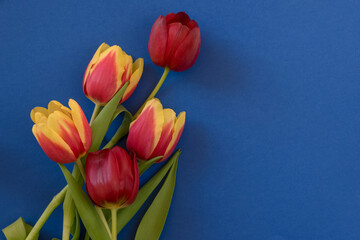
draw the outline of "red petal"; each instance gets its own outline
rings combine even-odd
[[[197,26],[197,28],[192,29],[186,38],[176,50],[171,59],[171,61],[169,65],[169,68],[174,71],[182,71],[186,70],[192,66],[195,62],[199,53],[201,41],[200,34],[200,30]]]
[[[127,141],[127,147],[129,151],[135,152],[137,156],[143,160],[148,160],[160,139],[162,128],[164,122],[163,109],[161,104],[159,100],[155,98],[151,100],[146,103],[145,107],[137,119],[130,124],[129,133]]]
[[[115,148],[102,150],[89,154],[87,159],[86,166],[87,183],[86,184],[88,194],[94,203],[99,206],[107,208],[118,208],[128,204],[128,199],[131,198],[134,191],[134,188],[139,180],[138,174],[133,171],[134,161],[125,150],[119,147],[113,147]]]
[[[113,96],[117,91],[117,80],[118,72],[117,74],[116,56],[116,52],[109,52],[106,57],[102,58],[94,67],[85,82],[84,88],[87,95],[89,97],[94,101],[101,104],[107,103]]]
[[[174,23],[171,23],[168,27],[168,43],[165,55],[166,63],[170,68],[171,70],[172,68],[173,67],[169,64],[171,63],[175,63],[181,61],[180,59],[176,59],[174,58],[174,54],[177,50],[180,45],[186,38],[189,32],[189,28],[186,26],[178,22]]]
[[[184,12],[179,12],[175,14],[173,13],[168,14],[165,18],[166,18],[167,24],[173,23],[175,22],[179,22],[184,25],[188,25],[187,24],[190,20],[189,16]]]
[[[85,153],[88,151],[92,143],[92,132],[88,122],[85,115],[82,110],[80,106],[75,100],[71,99],[69,101],[69,106],[71,109],[72,118],[75,126],[82,142],[84,147]]]
[[[165,54],[167,43],[167,26],[165,18],[163,16],[159,16],[159,17],[155,22],[153,25],[150,35],[148,46],[149,53],[152,60],[156,65],[160,66],[165,67]]]
[[[157,145],[150,158],[153,158],[159,156],[164,156],[164,154],[172,138],[174,129],[175,119],[176,121],[176,116],[175,112],[171,109],[164,109],[164,124],[162,130],[160,139]],[[163,157],[160,161],[164,160],[164,158]]]

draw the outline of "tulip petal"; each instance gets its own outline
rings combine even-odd
[[[32,131],[37,140],[44,151],[49,158],[56,162],[63,163],[68,163],[73,162],[77,160],[70,148],[62,138],[56,133],[52,130],[47,127],[45,123],[42,123],[33,125]]]
[[[158,143],[151,156],[151,158],[153,158],[159,156],[163,156],[172,138],[174,130],[174,126],[176,118],[176,116],[175,112],[171,109],[164,109],[164,122],[162,130],[160,139]],[[162,157],[158,162],[160,162],[166,158]]]
[[[176,59],[174,58],[174,54],[176,51],[178,47],[184,40],[188,34],[190,30],[189,29],[186,25],[182,25],[180,22],[176,22],[168,25],[168,38],[167,47],[165,55],[166,62],[169,64],[170,69],[173,67],[170,65],[177,62],[181,60],[180,59]],[[181,56],[182,59],[185,56]]]
[[[137,158],[135,154],[134,155],[132,161],[132,170],[134,178],[132,182],[133,182],[132,191],[126,202],[126,204],[121,207],[126,207],[131,205],[135,200],[139,189],[139,170],[137,162]]]
[[[162,128],[164,121],[163,107],[158,99],[155,98],[148,101],[145,106],[143,110],[136,120],[130,124],[129,133],[127,141],[127,148],[135,152],[140,159],[145,160],[149,159],[152,153],[160,139]]]
[[[88,194],[96,205],[107,208],[120,208],[129,205],[135,198],[138,188],[138,184],[139,178],[137,170],[133,170],[134,166],[137,168],[137,162],[136,157],[132,159],[128,153],[123,149],[119,147],[113,147],[115,148],[97,151],[89,154],[86,163],[87,183],[86,185]],[[132,194],[136,191],[135,195]]]
[[[48,117],[44,115],[44,114],[40,112],[36,112],[35,115],[35,122],[36,124],[41,123],[47,123],[47,121]]]
[[[50,114],[54,112],[55,111],[63,111],[60,109],[64,106],[61,103],[55,100],[53,100],[49,102],[48,107],[48,114]]]
[[[108,102],[114,95],[119,89],[121,85],[121,77],[124,71],[123,67],[121,68],[118,67],[121,63],[119,56],[121,54],[121,50],[119,46],[112,46],[104,51],[101,55],[97,63],[92,69],[85,84],[84,89],[85,94],[93,101],[98,104],[104,104]]]
[[[121,201],[118,202],[117,207],[120,208],[128,206],[135,200],[133,195],[136,195],[138,190],[138,184],[139,180],[138,173],[137,160],[135,154],[132,159],[125,150],[120,147],[115,147],[111,150],[116,158],[117,162],[118,174],[119,178],[119,185],[118,189],[114,189],[118,194],[117,198],[119,199],[122,197]],[[135,169],[136,166],[136,171]]]
[[[88,151],[91,145],[92,141],[92,134],[91,129],[85,116],[81,108],[78,103],[75,100],[71,99],[69,101],[69,107],[71,108],[72,118],[75,126],[77,130],[84,147],[86,153]]]
[[[121,74],[123,75],[118,76],[118,79],[122,80],[118,82],[121,84],[118,86],[121,86],[130,79],[132,71],[132,68],[133,60],[131,56],[126,54],[123,50],[121,55],[122,61],[122,65],[119,65],[119,68],[123,68],[124,70],[125,71]]]
[[[37,123],[35,116],[37,112],[38,113],[41,114],[46,117],[48,116],[48,110],[46,108],[40,107],[36,107],[31,111],[30,116],[31,118],[34,123]],[[39,118],[38,119],[39,121]]]
[[[148,48],[150,56],[152,60],[156,65],[160,66],[165,67],[165,52],[166,52],[168,33],[166,20],[163,16],[159,16],[158,18],[153,25],[150,36],[148,44]]]
[[[72,118],[71,111],[70,109],[64,106],[62,106],[61,109],[61,111],[69,117]]]
[[[86,166],[86,186],[87,192],[91,199],[93,203],[99,206],[103,205],[106,195],[106,190],[108,190],[107,183],[109,183],[108,178],[104,179],[107,175],[101,174],[105,171],[102,170],[105,164],[104,159],[109,159],[110,150],[106,149],[105,150],[93,152],[87,155]]]
[[[175,22],[177,22],[177,18],[175,13],[170,13],[165,16],[166,22],[168,24]]]
[[[175,123],[173,135],[171,140],[163,156],[164,156],[163,159],[167,159],[171,154],[174,150],[178,142],[183,131],[184,126],[185,122],[186,113],[185,112],[181,112],[178,116]]]
[[[85,154],[83,145],[80,138],[76,128],[71,118],[70,118],[65,114],[59,111],[56,111],[49,115],[47,123],[47,126],[59,135],[69,146],[74,154],[75,157],[77,158],[82,155]]]
[[[165,18],[166,18],[167,24],[170,24],[175,22],[179,22],[183,24],[183,25],[187,25],[187,24],[190,20],[189,16],[184,12],[179,12],[175,14],[173,13],[168,14]]]
[[[124,102],[126,100],[131,96],[138,84],[140,79],[143,72],[144,60],[141,58],[139,58],[133,63],[132,68],[132,74],[129,81],[129,84],[122,98],[120,103]]]
[[[195,28],[199,28],[197,22],[194,20],[189,21],[187,24],[186,24],[190,30],[194,29]]]
[[[96,169],[91,169],[96,172],[96,176],[94,173],[89,175],[95,177],[98,185],[93,185],[95,193],[96,191],[98,204],[99,203],[103,202],[102,207],[109,208],[117,208],[125,202],[126,200],[122,191],[123,191],[125,182],[121,173],[121,169],[119,167],[119,161],[117,158],[117,153],[114,152],[114,149],[105,150],[106,152],[104,155],[99,151],[98,166]],[[93,180],[90,176],[89,179],[91,181]]]
[[[129,62],[130,60],[132,63],[132,58],[129,59],[128,56],[119,46],[115,45],[111,47],[110,47],[113,52],[115,55],[115,68],[114,70],[116,75],[115,84],[116,82],[115,92],[114,94],[123,86],[124,82],[122,81],[122,77],[126,74],[125,69]]]
[[[100,55],[103,52],[108,48],[109,48],[109,45],[105,44],[107,43],[102,43],[97,50],[94,55],[92,59],[88,65],[84,75],[83,86],[83,88],[85,85],[85,83],[90,72],[90,71],[95,63],[98,62]],[[84,93],[85,91],[85,87],[84,89]]]
[[[192,29],[187,36],[178,47],[175,52],[174,52],[169,64],[170,69],[174,71],[182,71],[186,70],[192,66],[195,62],[199,53],[201,41],[200,36],[200,30],[197,26],[197,28]]]

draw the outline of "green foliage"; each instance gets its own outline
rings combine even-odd
[[[90,236],[93,240],[110,240],[110,237],[94,206],[86,194],[68,170],[63,164],[59,164],[60,167],[66,179],[71,194],[77,210],[84,225]]]
[[[22,217],[21,217],[15,221],[15,222],[3,229],[2,230],[7,240],[24,240],[30,232],[32,230],[32,226],[31,226],[24,221]],[[40,234],[37,234],[34,239],[38,239],[39,235]]]
[[[163,185],[150,206],[145,214],[142,219],[139,225],[136,233],[135,240],[140,240],[144,239],[151,240],[157,240],[160,236],[164,226],[171,203],[172,198],[175,186],[176,178],[176,173],[178,161],[176,161],[172,166],[169,172]]]
[[[132,218],[141,207],[150,195],[155,189],[166,175],[167,174],[169,170],[177,160],[178,159],[180,154],[180,149],[173,154],[173,155],[163,167],[147,182],[145,183],[139,191],[136,199],[133,204],[126,208],[122,209],[119,210],[117,216],[118,221],[117,222],[117,231],[120,232],[121,230]]]

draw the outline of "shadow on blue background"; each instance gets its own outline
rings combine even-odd
[[[187,113],[186,126],[179,144],[183,151],[178,168],[177,183],[172,204],[161,239],[246,239],[253,240],[360,239],[360,168],[359,157],[360,127],[359,8],[359,1],[215,1],[116,1],[90,1],[0,1],[0,127],[0,148],[1,152],[0,171],[0,229],[22,216],[29,224],[34,224],[50,200],[65,184],[61,171],[42,151],[31,132],[30,110],[36,106],[45,106],[53,98],[65,104],[70,97],[76,99],[90,118],[93,105],[82,93],[82,78],[86,67],[97,47],[103,42],[119,45],[134,58],[143,57],[145,61],[144,73],[138,87],[125,106],[132,111],[136,111],[162,74],[162,69],[154,65],[148,56],[147,43],[152,24],[159,15],[184,10],[199,23],[202,39],[200,54],[194,66],[186,72],[170,73],[158,95],[164,106],[172,108],[178,113],[184,109]],[[61,207],[56,210],[42,229],[40,239],[61,238],[62,214]],[[144,209],[120,234],[121,239],[132,239]]]

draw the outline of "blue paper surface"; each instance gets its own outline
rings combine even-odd
[[[148,54],[147,44],[152,24],[158,16],[171,12],[186,11],[200,26],[202,43],[198,59],[191,69],[178,73],[171,72],[158,95],[165,107],[173,108],[177,113],[184,110],[187,114],[185,129],[178,145],[182,150],[178,167],[177,183],[170,211],[161,239],[189,239],[296,240],[311,239],[324,240],[341,239],[360,239],[360,51],[360,1],[299,1],[236,1],[232,0],[216,1],[194,0],[172,1],[44,1],[0,1],[0,214],[0,229],[4,228],[21,216],[30,224],[34,224],[50,200],[66,184],[58,165],[47,158],[33,136],[31,130],[30,110],[36,106],[46,106],[49,101],[55,99],[65,104],[72,97],[82,106],[87,117],[91,116],[93,105],[82,93],[82,79],[85,69],[93,54],[102,42],[119,45],[134,58],[143,57],[145,62],[143,77],[134,93],[124,105],[134,113],[161,77],[162,69],[153,64]],[[52,215],[41,231],[40,239],[61,238],[62,226],[62,210],[60,206]],[[145,209],[119,234],[119,239],[133,239],[138,224]]]

